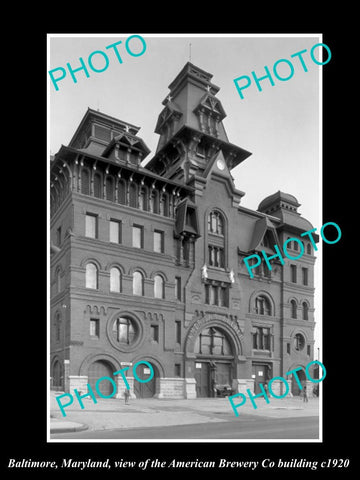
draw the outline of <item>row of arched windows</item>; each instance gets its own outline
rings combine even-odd
[[[94,173],[93,178],[93,188],[92,192],[95,197],[105,199],[109,201],[114,202],[165,216],[173,216],[174,208],[174,202],[172,202],[168,192],[144,185],[144,184],[122,178],[116,180],[112,175],[107,175],[104,183],[101,173]],[[80,193],[87,195],[91,195],[91,176],[90,171],[86,168],[82,168],[80,177],[81,181]]]
[[[291,318],[293,319],[297,319],[298,317],[298,305],[297,303],[293,298],[290,303],[291,307]],[[309,318],[309,306],[306,302],[302,302],[301,309],[301,315],[303,320],[308,320]]]
[[[91,289],[98,289],[98,268],[96,264],[90,262],[86,264],[85,275],[85,287]],[[145,278],[142,272],[135,270],[132,276],[132,291],[133,295],[144,296],[145,292],[144,286],[145,282]],[[112,267],[110,270],[110,292],[121,293],[122,291],[122,273],[120,269],[116,267]],[[156,274],[153,279],[154,283],[154,298],[165,298],[165,281],[162,275]]]

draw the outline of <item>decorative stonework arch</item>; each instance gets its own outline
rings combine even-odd
[[[125,268],[117,261],[112,261],[108,263],[107,263],[105,267],[105,271],[108,272],[110,272],[111,268],[118,268],[120,271],[122,275],[126,274]]]
[[[308,337],[308,335],[305,330],[300,327],[296,327],[291,331],[290,335],[290,339],[293,340],[296,334],[300,334],[304,337],[306,342],[310,342],[310,340]]]
[[[249,306],[248,304],[249,309],[249,313],[255,313],[255,299],[260,296],[265,296],[263,297],[267,298],[270,303],[271,309],[271,316],[276,316],[275,303],[271,294],[264,290],[255,290],[251,295],[249,299]]]
[[[128,272],[128,275],[131,276],[132,276],[135,271],[137,271],[141,273],[143,275],[144,279],[147,278],[148,278],[146,271],[141,267],[137,266],[133,267],[131,267]]]
[[[102,270],[102,267],[99,261],[93,257],[86,257],[82,259],[80,263],[80,267],[85,269],[86,265],[90,263],[91,263],[95,264],[99,271]]]
[[[291,306],[291,302],[294,301],[295,301],[297,306],[298,308],[300,304],[301,306],[301,304],[297,298],[292,296],[288,298],[287,303],[290,308]]]
[[[157,368],[160,378],[166,377],[165,372],[165,370],[161,361],[158,356],[151,354],[152,355],[143,354],[139,354],[141,355],[136,355],[132,360],[133,365],[138,362],[141,361],[147,361],[152,364]]]
[[[97,354],[91,354],[86,357],[81,364],[79,368],[79,376],[87,376],[89,368],[91,364],[97,361],[104,361],[110,364],[114,372],[121,369],[121,365],[117,358],[111,354],[103,353]]]
[[[153,271],[150,275],[150,279],[152,279],[153,280],[156,275],[158,275],[162,277],[164,281],[164,282],[168,282],[168,279],[165,273],[162,271],[156,270],[158,271]]]
[[[210,318],[206,316],[199,318],[192,324],[188,330],[185,341],[185,353],[194,353],[195,342],[198,335],[204,328],[215,327],[225,332],[230,340],[234,351],[234,356],[243,355],[244,350],[242,345],[244,334],[236,321],[225,317],[220,317],[216,315]]]

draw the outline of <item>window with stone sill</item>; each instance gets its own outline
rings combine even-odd
[[[253,342],[253,349],[260,350],[270,351],[271,349],[271,337],[270,328],[266,327],[255,327],[253,334],[252,332]]]

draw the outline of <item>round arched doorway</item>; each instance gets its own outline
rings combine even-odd
[[[231,392],[232,381],[234,374],[234,356],[232,343],[228,335],[221,327],[213,326],[202,330],[196,338],[194,346],[194,353],[196,354],[195,367],[196,393],[198,397],[212,397]]]
[[[293,396],[298,396],[302,394],[302,390],[301,390],[297,380],[296,379],[294,374],[292,374],[291,383],[291,392]],[[303,387],[306,383],[306,375],[304,369],[305,368],[301,366],[302,370],[297,370],[296,373],[299,380]]]
[[[137,380],[134,375],[134,392],[137,398],[150,398],[154,396],[157,392],[157,387],[159,379],[159,373],[157,367],[151,362],[147,361],[151,366],[153,370],[153,375],[150,381],[144,383]],[[151,377],[152,370],[148,365],[144,363],[140,363],[136,368],[136,373],[137,377],[141,380],[146,380]]]
[[[113,393],[114,387],[110,381],[105,379],[98,383],[98,386],[96,390],[96,384],[98,380],[102,377],[108,377],[112,379],[116,384],[116,381],[113,376],[114,367],[112,367],[110,363],[104,360],[97,360],[90,365],[88,372],[88,381],[95,395],[99,396],[98,392],[99,390],[103,396],[109,396]]]
[[[53,365],[53,388],[56,390],[61,390],[63,387],[63,371],[62,366],[59,360],[56,360]]]

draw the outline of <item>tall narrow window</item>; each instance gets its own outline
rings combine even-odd
[[[176,299],[180,301],[182,300],[181,289],[182,289],[181,284],[181,277],[175,277],[175,295]]]
[[[97,222],[98,220],[96,215],[88,213],[85,217],[85,236],[91,238],[97,238]]]
[[[149,200],[150,200],[150,212],[155,213],[159,213],[159,198],[158,193],[156,190],[152,190]]]
[[[90,195],[90,177],[89,172],[88,170],[83,168],[81,171],[81,193],[86,195]]]
[[[129,188],[129,204],[132,208],[133,207],[137,208],[137,186],[134,182],[131,182]]]
[[[158,253],[164,253],[164,232],[157,230],[155,230],[154,233],[154,251]]]
[[[120,293],[121,291],[121,272],[118,268],[114,267],[110,269],[110,291]]]
[[[296,283],[297,281],[297,269],[296,265],[290,265],[290,269],[291,281],[292,283]]]
[[[219,235],[223,235],[224,233],[224,223],[223,218],[220,212],[215,211],[211,211],[209,215],[208,220],[208,228],[209,232],[214,233]]]
[[[297,305],[295,300],[291,300],[291,318],[296,319],[297,317]]]
[[[162,276],[160,275],[155,275],[154,280],[154,297],[157,298],[165,298],[164,280]]]
[[[96,173],[94,175],[94,196],[98,198],[102,198],[102,179],[100,174]]]
[[[303,320],[308,320],[308,304],[305,302],[303,302],[302,307],[302,312]]]
[[[109,236],[110,242],[117,243],[121,243],[121,222],[116,220],[110,220],[109,225]]]
[[[106,199],[113,202],[114,200],[114,185],[113,178],[109,176],[107,176],[106,179]]]
[[[141,272],[137,271],[136,270],[133,274],[133,294],[143,296],[144,294],[144,278]]]
[[[122,179],[118,181],[118,203],[121,204],[125,205],[127,203],[126,200],[126,183],[124,179]]]
[[[150,326],[151,332],[151,337],[152,341],[158,343],[159,341],[159,326],[157,325],[152,325]]]
[[[307,286],[308,284],[308,268],[302,268],[302,275],[303,285]]]
[[[61,226],[59,226],[56,231],[56,245],[60,247],[61,245]]]
[[[90,319],[90,336],[92,337],[99,338],[99,319]]]
[[[139,194],[138,203],[139,209],[143,210],[147,210],[147,204],[146,199],[147,201],[146,194],[146,188],[142,187],[140,190]]]
[[[60,267],[58,267],[55,274],[56,289],[56,293],[60,293],[61,289],[61,271]]]
[[[55,319],[55,340],[56,342],[60,342],[61,334],[61,320],[60,313],[57,313]]]
[[[139,248],[143,248],[143,226],[133,225],[132,230],[132,243],[133,247]]]
[[[179,344],[181,343],[181,321],[177,320],[175,322],[175,342]]]
[[[86,266],[86,288],[95,289],[99,288],[98,287],[98,270],[96,265],[92,263],[88,263]]]

